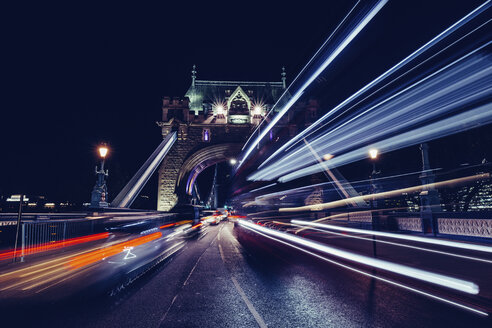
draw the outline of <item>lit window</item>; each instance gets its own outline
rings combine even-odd
[[[209,142],[210,140],[210,130],[208,129],[203,129],[202,136],[202,140],[205,142]]]

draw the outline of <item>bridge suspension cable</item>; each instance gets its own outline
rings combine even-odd
[[[175,142],[177,138],[176,132],[169,133],[142,166],[116,197],[111,204],[112,207],[125,208],[130,207],[136,198],[151,176],[155,171],[169,151]]]

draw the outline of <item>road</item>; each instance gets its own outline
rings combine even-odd
[[[2,306],[2,322],[8,327],[214,327],[418,327],[490,327],[490,321],[481,317],[434,300],[315,259],[304,254],[239,230],[232,222],[204,228],[198,238],[185,242],[179,251],[112,296],[82,296],[61,302],[27,303],[17,304],[13,307]]]

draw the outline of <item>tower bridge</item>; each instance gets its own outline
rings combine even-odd
[[[286,87],[286,74],[284,68],[281,73],[281,80],[267,82],[198,80],[196,74],[196,66],[192,71],[191,85],[183,98],[175,97],[164,97],[162,103],[162,120],[157,122],[162,131],[163,138],[176,130],[178,138],[160,166],[158,182],[158,200],[157,209],[161,211],[169,211],[178,203],[190,203],[194,184],[199,174],[208,167],[237,157],[243,145],[256,127],[265,117],[284,92]],[[302,112],[308,120],[314,118],[318,107],[316,101],[312,101],[307,104],[303,103],[298,105],[291,113],[297,113]],[[286,117],[284,121],[280,122],[270,136],[271,138],[280,129],[288,127],[287,137],[294,135],[297,131],[297,125],[291,122],[290,118]]]

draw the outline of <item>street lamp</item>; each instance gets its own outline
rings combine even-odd
[[[108,170],[104,170],[105,159],[108,154],[109,149],[105,143],[98,147],[98,152],[101,159],[101,166],[99,171],[96,164],[95,173],[97,178],[96,183],[92,191],[91,196],[91,207],[95,208],[108,207],[108,195],[106,183],[105,179],[108,175]]]
[[[322,156],[323,160],[327,161],[333,158],[335,156],[331,154],[326,154]]]
[[[237,161],[235,158],[231,158],[229,161],[230,164],[232,165],[236,165]]]
[[[222,105],[218,105],[216,108],[218,116],[219,115],[223,115],[224,113],[224,107]]]
[[[371,148],[370,150],[369,148],[369,155],[372,160],[372,164],[373,168],[371,176],[371,183],[372,181],[372,176],[376,174],[376,170],[375,166],[376,160],[378,156],[379,150],[375,148]]]
[[[369,150],[369,154],[371,158],[372,159],[376,159],[378,155],[378,149],[372,148],[370,149]]]
[[[98,148],[98,149],[100,156],[103,160],[103,162],[108,152],[108,147],[105,145],[103,145]]]
[[[262,107],[260,105],[256,105],[254,108],[254,114],[257,115],[261,115]]]

